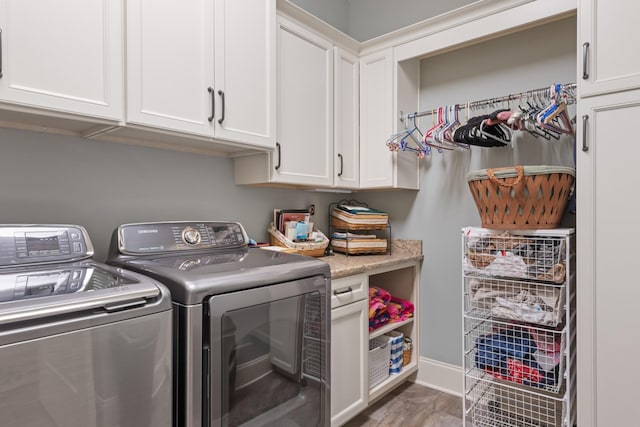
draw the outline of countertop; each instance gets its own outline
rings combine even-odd
[[[331,271],[331,278],[334,279],[365,272],[382,267],[391,266],[409,261],[423,260],[422,245],[422,240],[411,240],[397,239],[391,242],[391,255],[346,255],[338,253],[332,256],[328,256],[317,258],[329,264]]]

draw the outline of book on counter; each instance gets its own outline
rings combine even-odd
[[[306,209],[274,209],[274,227],[284,235],[286,235],[285,224],[288,222],[303,222],[308,224],[310,221],[310,212]]]
[[[386,250],[387,246],[387,239],[340,239],[332,238],[331,243],[332,247],[343,248],[357,249],[376,248],[381,248]]]
[[[333,217],[350,225],[386,225],[388,221],[388,214],[374,209],[359,206],[339,205],[333,209],[332,214]]]
[[[332,239],[346,239],[350,240],[355,239],[375,239],[378,237],[374,234],[362,234],[346,232],[335,232],[331,235]]]
[[[360,206],[342,205],[338,205],[335,209],[354,215],[370,215],[383,216],[388,217],[387,213],[374,209],[368,207]]]

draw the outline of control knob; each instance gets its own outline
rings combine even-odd
[[[191,227],[187,227],[183,230],[182,235],[183,241],[187,244],[191,245],[195,245],[201,242],[201,236],[199,232],[195,229]]]

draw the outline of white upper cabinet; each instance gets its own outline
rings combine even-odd
[[[335,187],[358,188],[359,184],[359,58],[342,49],[335,46],[334,64],[335,68],[334,79],[334,167]]]
[[[393,117],[392,113],[393,91],[393,52],[391,48],[361,57],[360,62],[360,184],[361,188],[387,188],[393,186],[393,174],[397,154],[389,151],[385,144],[386,139],[393,133]]]
[[[327,187],[333,185],[333,47],[332,43],[282,17],[278,17],[277,34],[277,138],[275,151],[269,153],[235,157],[235,184],[261,184],[270,183],[308,186]]]
[[[638,50],[637,44],[640,39],[640,25],[636,22],[640,12],[640,2],[633,0],[580,0],[578,4],[579,24],[579,73],[578,77],[581,81],[579,93],[581,97],[616,91],[640,88],[640,55],[636,54]]]
[[[29,108],[33,107],[112,120],[122,120],[124,103],[123,83],[122,2],[109,0],[68,0],[64,1],[24,0],[0,0],[0,33],[1,41],[0,64],[0,101],[6,104]]]
[[[127,5],[127,82],[128,122],[137,124],[264,147],[273,147],[275,140],[275,100],[274,96],[275,68],[274,60],[275,36],[275,4],[273,0],[215,0],[128,0]]]
[[[277,81],[278,105],[278,145],[274,154],[273,181],[298,184],[329,186],[333,183],[333,45],[329,41],[281,17],[278,21],[278,77]]]
[[[274,147],[276,131],[276,101],[275,97],[276,77],[276,13],[275,0],[216,0],[215,5],[215,83],[214,88],[220,104],[220,110],[215,113],[216,138],[232,141],[240,141],[259,146]]]
[[[214,73],[213,62],[214,54],[213,3],[208,0],[127,0],[127,122],[207,136],[213,136],[214,90]]]
[[[404,68],[394,63],[392,47],[360,57],[360,188],[388,188],[419,189],[419,163],[417,157],[410,153],[390,152],[385,142],[394,131],[394,122],[397,115],[393,105],[406,103],[407,82],[416,85],[410,98],[415,98],[415,102],[411,103],[411,108],[417,108],[417,94],[418,94],[416,66],[409,67],[414,69],[414,79],[407,79],[404,73]],[[398,76],[394,76],[394,67],[399,68]]]

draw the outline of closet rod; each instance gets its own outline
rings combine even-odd
[[[522,98],[529,98],[535,96],[545,96],[549,97],[551,92],[551,86],[530,90],[526,92],[517,93],[495,98],[489,98],[471,102],[468,103],[468,107],[476,107],[489,105],[494,103],[498,103],[521,99]],[[437,112],[437,108],[433,108],[435,109],[409,114],[406,116],[408,120],[434,114]],[[575,90],[577,86],[577,83],[560,84],[560,90]],[[467,103],[457,105],[458,109],[461,110],[467,108]],[[404,117],[400,118],[403,122]]]

